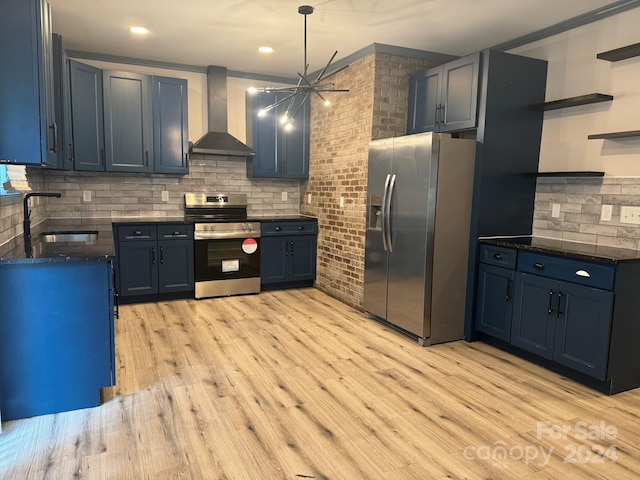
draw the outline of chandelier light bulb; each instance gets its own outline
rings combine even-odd
[[[267,111],[266,109],[262,109],[258,112],[257,116],[260,117],[264,117],[266,115]]]
[[[247,89],[247,93],[254,94],[258,92],[258,89],[255,87],[252,86]]]
[[[331,105],[330,101],[328,100],[324,100],[324,106],[328,107],[329,106]]]
[[[291,121],[286,113],[280,118],[280,123],[283,124],[290,124],[292,120]]]
[[[285,131],[291,131],[293,129],[293,125],[292,122],[287,122],[285,126]]]

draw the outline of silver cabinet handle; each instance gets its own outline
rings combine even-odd
[[[590,273],[586,271],[581,269],[582,270],[577,270],[575,273],[575,275],[582,277],[590,278],[591,277]]]

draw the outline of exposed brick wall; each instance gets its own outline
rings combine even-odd
[[[368,144],[371,139],[405,135],[408,95],[408,77],[415,72],[429,68],[431,64],[421,60],[377,53],[359,60],[335,77],[336,88],[349,88],[349,93],[330,94],[331,107],[326,109],[318,99],[312,99],[311,118],[310,179],[301,185],[301,213],[319,217],[319,228],[316,287],[356,308],[362,308],[363,290]],[[341,197],[345,206],[339,206]],[[311,194],[311,203],[307,202]]]

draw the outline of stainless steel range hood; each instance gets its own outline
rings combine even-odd
[[[227,131],[227,71],[225,67],[209,66],[207,70],[208,124],[209,131],[194,143],[191,149],[191,153],[195,154],[242,157],[249,158],[255,156],[255,151],[231,135]]]

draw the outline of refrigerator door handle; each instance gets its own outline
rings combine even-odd
[[[391,178],[390,184],[389,184],[387,200],[385,216],[387,241],[388,250],[391,254],[393,251],[392,237],[391,226],[391,212],[390,212],[396,179],[395,173]]]
[[[384,251],[388,251],[386,222],[387,214],[386,215],[387,209],[387,202],[388,192],[391,175],[387,174],[386,176],[383,194],[382,204],[381,209],[382,209],[381,220],[382,235],[383,247]]]

